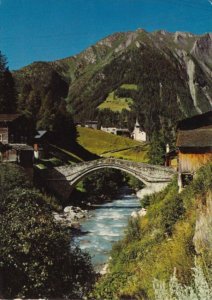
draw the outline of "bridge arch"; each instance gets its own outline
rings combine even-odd
[[[72,186],[74,187],[82,180],[88,176],[94,173],[99,170],[103,170],[107,168],[110,169],[114,169],[119,170],[126,173],[131,175],[135,177],[139,180],[143,182],[146,185],[148,185],[148,183],[144,178],[140,178],[142,177],[136,173],[131,171],[130,169],[122,167],[122,168],[117,166],[111,165],[106,165],[106,164],[104,165],[91,168],[88,168],[90,169],[83,172],[78,176],[72,180]]]
[[[143,163],[111,158],[107,158],[103,159],[99,159],[92,161],[85,162],[73,165],[68,165],[57,167],[47,171],[44,178],[43,178],[46,182],[48,187],[54,191],[59,195],[65,199],[69,198],[70,195],[73,188],[77,183],[90,174],[94,173],[95,171],[107,168],[116,169],[120,170],[132,175],[137,178],[141,181],[148,187],[152,189],[157,186],[157,190],[156,188],[155,191],[161,190],[163,188],[169,183],[176,172],[170,168]]]

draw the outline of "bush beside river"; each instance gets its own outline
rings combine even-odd
[[[177,180],[175,180],[162,192],[148,196],[143,199],[141,204],[147,208],[147,214],[144,216],[130,219],[125,235],[124,239],[116,243],[113,248],[107,274],[101,277],[97,283],[92,295],[92,299],[149,299],[155,299],[155,295],[153,285],[155,279],[163,280],[167,285],[174,270],[180,284],[193,285],[192,269],[194,266],[195,258],[204,271],[208,284],[211,283],[212,279],[210,271],[212,254],[212,240],[210,227],[211,223],[212,179],[212,165],[210,164],[200,170],[192,183],[184,189],[182,193],[178,194]]]
[[[37,190],[28,182],[22,169],[16,165],[8,164],[0,164],[1,191],[0,198],[0,214],[1,218],[0,237],[0,290],[1,298],[59,298],[80,299],[88,292],[94,282],[95,276],[89,257],[73,244],[71,232],[66,228],[55,222],[52,213],[52,209],[57,204],[51,205],[52,199],[42,194]]]

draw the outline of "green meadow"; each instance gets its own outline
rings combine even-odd
[[[95,154],[100,155],[103,157],[113,157],[127,159],[135,161],[148,162],[148,144],[135,141],[129,138],[119,136],[111,134],[99,130],[89,129],[91,128],[78,127],[78,143],[86,149],[91,152]]]
[[[123,98],[115,96],[114,92],[111,92],[103,103],[101,103],[98,107],[100,110],[105,109],[109,109],[113,111],[119,111],[119,112],[123,110],[123,109],[130,110],[130,105],[134,104],[133,103],[133,99],[131,98]]]

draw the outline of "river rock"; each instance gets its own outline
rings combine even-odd
[[[146,215],[147,211],[145,208],[142,208],[142,209],[138,211],[134,211],[131,213],[131,217],[135,218],[140,217],[142,217]]]
[[[142,208],[142,209],[138,211],[138,215],[141,217],[146,215],[147,211],[145,208]]]
[[[98,272],[102,275],[104,275],[108,272],[108,268],[109,264],[105,264],[101,270]]]
[[[131,214],[132,219],[133,218],[137,218],[138,217],[138,213],[135,211],[134,210]]]
[[[53,212],[53,216],[56,222],[60,223],[62,226],[69,227],[73,227],[73,223],[71,219],[68,219],[66,215],[62,213]]]
[[[53,215],[54,218],[56,222],[58,222],[62,225],[68,227],[79,228],[80,226],[78,220],[86,217],[87,215],[87,211],[80,209],[82,208],[71,206],[67,206],[66,208],[65,206],[63,213],[58,213],[54,212]]]
[[[73,219],[78,219],[76,220],[80,219],[85,218],[87,214],[87,211],[85,210],[80,209],[82,208],[72,206],[68,206],[64,208],[64,214],[68,217],[66,218]]]

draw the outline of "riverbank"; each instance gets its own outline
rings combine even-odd
[[[62,226],[74,229],[80,229],[80,220],[84,219],[88,216],[88,212],[87,210],[83,210],[79,207],[72,206],[69,206],[65,207],[62,213],[53,212],[53,216],[56,222],[60,223]]]
[[[54,219],[63,226],[72,229],[74,240],[82,250],[87,252],[90,254],[94,268],[97,273],[102,275],[106,274],[110,256],[110,252],[114,243],[122,239],[130,217],[136,217],[140,215],[141,211],[140,201],[132,191],[133,190],[127,187],[122,187],[120,191],[118,199],[105,201],[101,204],[95,204],[87,203],[86,210],[75,206],[69,206],[65,207],[62,213],[53,212]]]
[[[124,235],[129,219],[131,215],[134,211],[139,211],[141,207],[139,199],[134,195],[123,195],[118,199],[104,203],[95,207],[96,208],[89,211],[88,217],[80,220],[80,230],[82,234],[75,235],[74,241],[78,244],[80,248],[90,254],[92,263],[96,272],[101,273],[106,271],[106,265],[109,261],[110,253],[114,243],[122,239]]]
[[[200,170],[192,182],[179,194],[176,178],[165,190],[146,198],[146,204],[147,210],[144,216],[138,218],[132,219],[127,228],[124,238],[116,244],[111,253],[112,260],[109,263],[109,272],[100,278],[96,285],[92,295],[93,299],[132,299],[155,299],[155,292],[153,283],[156,278],[164,281],[168,283],[175,269],[175,273],[179,281],[184,285],[193,284],[192,268],[194,268],[195,261],[204,267],[206,274],[211,274],[207,268],[211,266],[211,225],[211,192],[212,186],[211,181],[212,167],[209,165]],[[211,281],[210,276],[208,278],[210,283]]]

